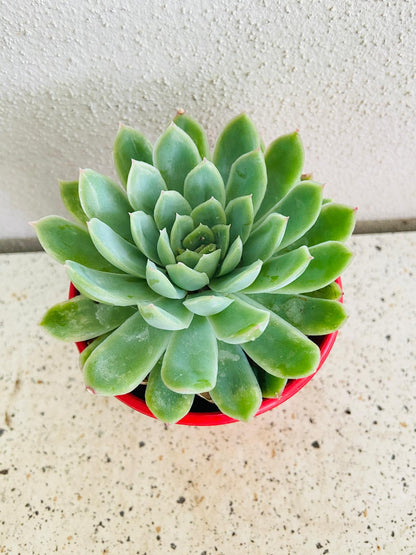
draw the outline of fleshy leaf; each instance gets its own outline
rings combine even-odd
[[[154,208],[161,192],[167,190],[166,185],[159,171],[153,165],[143,162],[138,162],[133,160],[131,168],[128,176],[127,185],[127,191],[128,199],[132,207],[137,211],[142,211],[148,214],[153,214]]]
[[[152,216],[147,214],[142,211],[137,211],[130,214],[131,224],[131,232],[135,243],[141,252],[148,258],[156,263],[160,263],[160,261],[157,250],[157,242],[159,238],[159,232],[153,219]]]
[[[183,247],[190,250],[196,250],[199,246],[203,245],[207,245],[213,243],[214,239],[214,235],[210,228],[203,224],[199,224],[196,228],[191,231],[182,241]]]
[[[331,300],[339,300],[342,294],[342,290],[340,286],[335,281],[322,288],[304,294],[311,297],[321,298]]]
[[[61,198],[65,207],[70,214],[81,224],[85,225],[88,218],[82,208],[79,197],[79,188],[78,181],[64,181],[60,180],[59,183]]]
[[[260,272],[256,280],[250,286],[246,288],[244,292],[247,293],[273,292],[296,280],[306,269],[310,263],[312,259],[311,255],[307,247],[303,246],[294,251],[270,259],[264,263]]]
[[[94,350],[97,347],[111,334],[113,330],[111,331],[99,336],[89,343],[83,350],[80,354],[79,357],[79,365],[82,370],[84,366],[86,361]]]
[[[131,208],[124,190],[107,177],[90,169],[80,170],[79,189],[79,195],[81,204],[84,211],[90,219],[96,218],[110,226],[115,231],[126,239],[131,241],[131,237],[129,215]]]
[[[183,242],[184,238],[192,231],[194,227],[192,218],[189,216],[185,216],[177,214],[173,225],[171,230],[170,237],[170,241],[171,247],[175,255],[183,248]]]
[[[194,222],[194,225],[197,226],[200,224],[206,225],[211,228],[216,225],[226,224],[226,216],[223,208],[221,204],[218,200],[212,197],[192,210],[191,216]]]
[[[219,313],[230,305],[234,301],[231,298],[214,294],[208,291],[190,295],[182,302],[190,311],[201,316],[210,316]]]
[[[177,262],[171,248],[168,234],[166,228],[164,228],[160,231],[160,235],[157,244],[157,252],[160,259],[163,265],[171,264]]]
[[[175,423],[188,413],[192,405],[194,398],[194,394],[177,393],[166,387],[161,377],[161,369],[162,359],[160,359],[150,372],[145,392],[145,400],[148,407],[155,417],[163,422],[170,423]]]
[[[323,335],[331,333],[339,329],[344,322],[347,316],[344,306],[340,302],[331,300],[315,298],[300,295],[268,294],[257,294],[250,297],[294,326],[306,335]]]
[[[213,197],[217,199],[223,207],[225,203],[225,187],[221,175],[213,163],[205,159],[201,163],[196,166],[187,176],[184,183],[184,195],[190,204],[192,209]]]
[[[283,378],[277,377],[265,371],[251,360],[251,365],[256,376],[259,385],[261,389],[262,397],[265,398],[278,398],[283,391],[287,383],[287,378]]]
[[[145,278],[145,272],[147,260],[145,256],[140,252],[138,248],[115,232],[106,224],[95,218],[94,218],[87,223],[90,236],[97,250],[115,267],[127,273],[141,278]]]
[[[253,210],[255,216],[262,202],[266,190],[267,182],[267,175],[264,157],[260,149],[256,149],[239,157],[232,166],[226,187],[226,197],[227,203],[235,198],[252,194]]]
[[[260,138],[254,125],[248,116],[243,113],[232,120],[228,123],[218,138],[213,155],[213,162],[220,172],[224,182],[227,183],[228,178],[232,164],[241,156],[246,153],[254,150],[260,147]]]
[[[90,388],[96,393],[109,396],[126,394],[136,388],[152,369],[165,350],[172,332],[165,331],[149,326],[137,311],[98,346],[87,359],[84,368],[84,375],[86,386]]]
[[[63,264],[66,260],[70,259],[94,269],[105,271],[116,271],[116,268],[98,252],[91,239],[88,232],[85,228],[58,216],[47,216],[33,223],[35,229],[39,240],[44,250],[54,259]]]
[[[210,396],[222,412],[227,415],[238,420],[247,421],[256,414],[262,401],[262,396],[260,388],[252,369],[243,350],[237,345],[231,345],[218,341],[218,368],[217,381],[215,386],[210,392]]]
[[[227,253],[229,245],[230,229],[230,225],[221,224],[213,226],[212,230],[214,234],[214,241],[217,246],[221,251],[221,260],[225,257]]]
[[[208,158],[210,157],[209,146],[207,137],[201,125],[192,118],[182,110],[179,110],[173,121],[176,125],[186,132],[191,138],[197,147],[200,155],[203,160],[204,157]]]
[[[179,287],[187,291],[193,291],[201,288],[208,284],[209,280],[207,274],[199,272],[190,268],[181,262],[175,264],[167,265],[166,269],[172,281]]]
[[[149,325],[166,330],[180,330],[189,327],[193,317],[193,313],[188,310],[182,303],[180,300],[175,300],[167,298],[163,298],[152,303],[141,303],[139,306],[140,313]]]
[[[251,264],[237,269],[230,274],[217,278],[211,281],[210,286],[211,289],[217,292],[227,294],[237,292],[247,288],[255,281],[261,270],[262,266],[262,260],[257,260]]]
[[[84,341],[98,336],[114,329],[120,325],[137,310],[135,307],[127,307],[111,306],[97,303],[80,295],[69,300],[56,304],[47,311],[40,323],[51,335],[58,339],[71,342]]]
[[[185,215],[191,215],[191,208],[188,202],[180,193],[175,190],[171,190],[169,191],[162,191],[156,204],[154,210],[154,219],[157,226],[160,229],[166,228],[169,234],[176,219],[176,214]]]
[[[212,252],[207,254],[203,254],[198,262],[194,268],[197,271],[207,274],[210,279],[213,276],[217,268],[220,259],[221,251],[218,249]]]
[[[131,275],[103,272],[88,268],[82,265],[72,261],[66,261],[67,272],[71,281],[80,292],[91,299],[107,304],[118,306],[128,306],[137,304],[142,301],[150,301],[154,300],[156,296],[152,290],[148,287],[145,281]]]
[[[269,322],[270,312],[261,308],[255,307],[245,301],[244,297],[231,296],[233,303],[219,313],[208,317],[209,321],[213,328],[218,339],[230,344],[240,344],[254,340],[262,334],[266,328]]]
[[[265,261],[271,257],[278,247],[284,235],[286,229],[288,218],[279,214],[273,214],[269,215],[257,229],[251,233],[243,248],[242,263],[248,264],[258,259]]]
[[[300,181],[302,171],[304,156],[303,148],[299,134],[296,132],[294,133],[282,136],[273,141],[266,151],[265,157],[265,161],[267,169],[267,187],[263,202],[257,214],[257,218],[265,215],[287,194],[294,185]]]
[[[322,185],[313,182],[303,181],[291,189],[289,193],[274,207],[273,211],[284,215],[289,218],[284,236],[278,249],[280,250],[292,243],[304,234],[307,230],[311,228],[320,213],[322,200]],[[260,220],[256,227],[257,228],[260,223],[264,220]]]
[[[202,256],[203,255],[199,252],[192,251],[188,249],[187,249],[175,258],[177,262],[182,262],[191,268],[194,268]]]
[[[355,217],[356,211],[355,209],[344,205],[331,202],[322,206],[319,216],[312,227],[301,237],[294,243],[290,244],[288,248],[292,249],[302,245],[313,246],[330,240],[343,242],[349,239],[353,231],[355,224]]]
[[[242,256],[243,250],[243,245],[240,237],[237,237],[231,245],[222,263],[218,273],[218,277],[223,276],[231,272],[236,268],[240,261]]]
[[[184,186],[184,182],[187,175],[201,160],[197,147],[189,135],[173,123],[172,123],[156,142],[153,154],[153,163],[159,170],[168,188],[175,190],[182,194]]]
[[[199,393],[209,391],[215,386],[218,366],[217,347],[216,339],[213,331],[206,318],[196,315],[187,329],[174,332],[167,348],[162,365],[162,379],[166,386],[172,390],[181,393]]]
[[[115,167],[118,175],[123,185],[126,186],[130,169],[132,164],[132,160],[142,161],[149,164],[152,164],[152,145],[143,135],[136,130],[130,127],[121,124],[115,140],[113,150]]]
[[[243,196],[232,200],[227,206],[225,211],[227,219],[227,223],[231,224],[230,231],[230,242],[232,242],[239,236],[244,244],[248,238],[253,224],[254,215],[253,214],[253,204],[251,195]]]
[[[162,270],[157,267],[153,262],[149,260],[147,264],[146,271],[146,279],[148,284],[151,289],[160,295],[167,298],[172,299],[182,299],[185,295],[185,291],[174,286],[169,279]]]
[[[257,363],[264,370],[277,377],[294,379],[304,377],[311,374],[317,369],[320,359],[320,351],[318,346],[293,326],[275,314],[270,312],[270,321],[265,331],[256,340],[244,344],[243,348],[247,355]],[[255,302],[255,306],[261,307]]]
[[[309,251],[313,258],[304,273],[290,284],[279,290],[279,293],[285,293],[296,294],[310,292],[324,287],[329,284],[341,274],[351,261],[352,253],[343,243],[333,241],[329,241],[309,248]]]

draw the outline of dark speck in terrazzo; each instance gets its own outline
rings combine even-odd
[[[375,245],[375,249],[379,251],[383,250],[382,249],[381,246],[377,245]]]
[[[312,447],[316,448],[320,448],[320,445],[318,441],[315,441],[311,443]]]
[[[179,504],[183,504],[185,501],[185,497],[181,496],[177,499],[177,503]]]
[[[0,475],[7,475],[9,471],[9,469],[4,469],[0,470]]]
[[[0,438],[2,436],[5,431],[5,429],[1,429],[0,427]]]
[[[175,550],[177,546],[176,545],[175,543],[171,543],[170,546],[173,550]]]
[[[145,446],[145,442],[144,441],[140,441],[139,443],[139,447],[144,447]]]

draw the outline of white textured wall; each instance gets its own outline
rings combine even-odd
[[[77,178],[78,167],[89,167],[113,175],[111,147],[120,120],[138,128],[154,140],[180,106],[207,126],[212,142],[225,121],[244,110],[254,119],[267,143],[277,135],[299,128],[307,151],[306,170],[313,170],[315,178],[327,183],[327,195],[359,207],[359,219],[400,218],[416,216],[415,154],[416,124],[415,82],[416,54],[415,46],[416,4],[413,0],[250,0],[230,1],[164,0],[3,0],[0,9],[0,226],[0,238],[29,236],[33,233],[26,222],[50,213],[62,213],[56,178]]]

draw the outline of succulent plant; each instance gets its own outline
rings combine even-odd
[[[66,341],[92,341],[80,356],[86,387],[100,395],[119,395],[130,392],[147,379],[145,402],[156,417],[167,422],[176,422],[190,410],[195,394],[208,395],[225,415],[246,421],[256,413],[264,397],[277,397],[289,379],[304,377],[316,371],[321,351],[309,336],[324,335],[337,330],[347,315],[338,300],[341,290],[334,281],[350,262],[351,251],[343,244],[354,228],[355,210],[323,198],[322,185],[302,175],[303,149],[298,132],[279,137],[266,150],[251,120],[244,113],[231,121],[220,134],[211,159],[206,134],[198,123],[181,111],[153,146],[142,134],[129,127],[121,125],[114,144],[114,164],[123,187],[91,169],[80,170],[79,181],[59,182],[63,202],[76,223],[58,216],[47,216],[34,224],[44,251],[66,266],[69,277],[81,295],[49,308],[41,323],[53,336]]]

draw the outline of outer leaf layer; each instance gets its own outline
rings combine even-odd
[[[133,160],[142,161],[150,164],[152,161],[152,145],[145,137],[136,130],[130,127],[121,124],[118,133],[116,137],[113,150],[114,154],[114,161],[116,170],[123,185],[126,185],[131,165]]]
[[[103,395],[120,395],[132,391],[146,376],[154,366],[165,350],[170,337],[172,333],[151,327],[143,319],[138,311],[108,337],[91,353],[84,366],[84,376],[86,385],[96,393]]]

